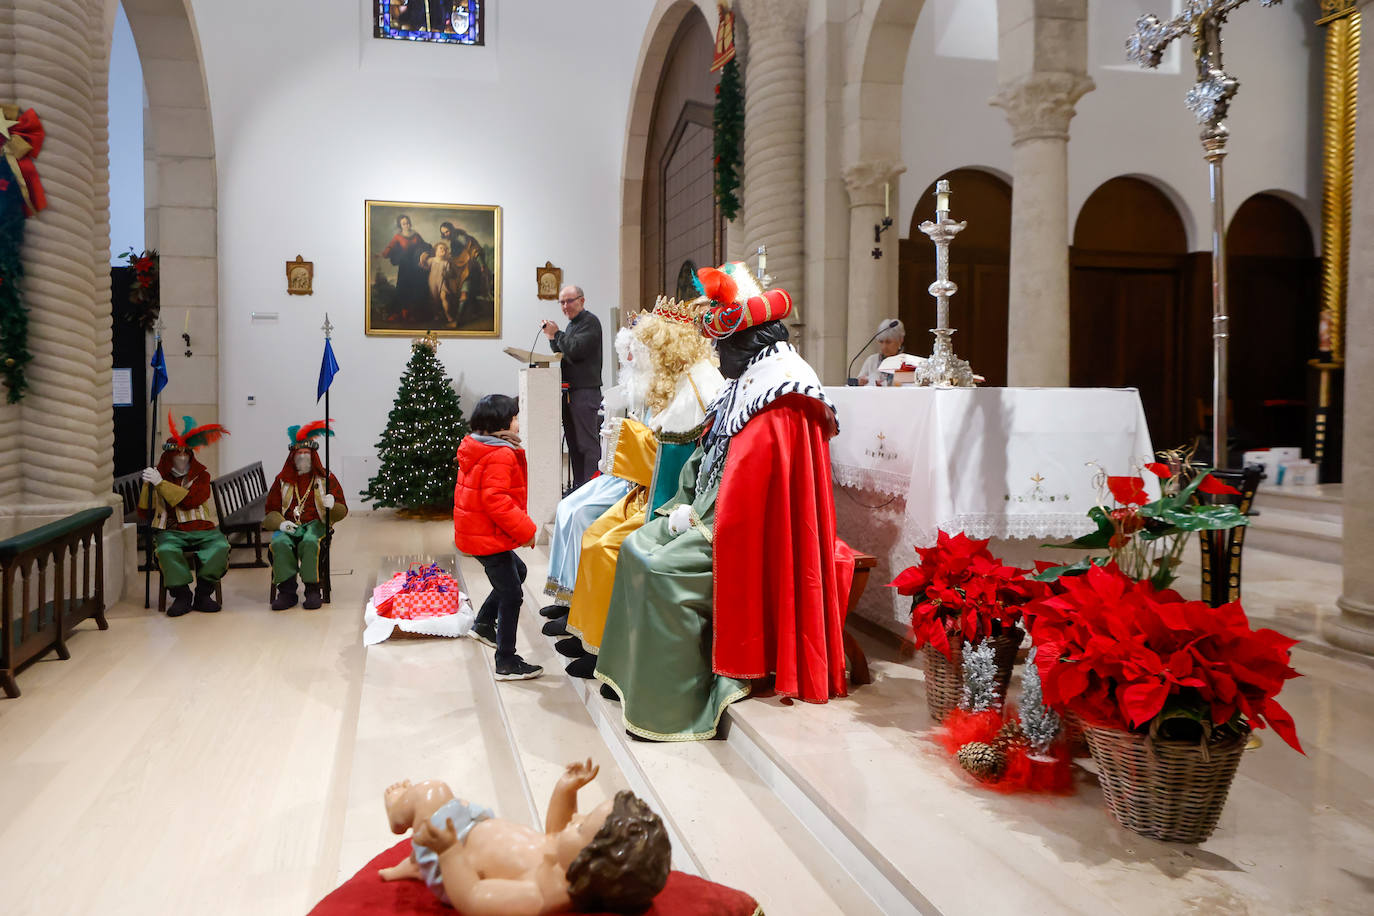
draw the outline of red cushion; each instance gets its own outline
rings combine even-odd
[[[380,868],[394,865],[410,853],[410,839],[404,839],[372,860],[348,881],[326,897],[310,912],[310,916],[361,916],[428,914],[439,916],[462,916],[457,911],[441,904],[422,882],[409,880],[385,882],[377,875]],[[643,916],[761,916],[761,910],[756,901],[745,893],[674,870],[670,875],[666,886]]]

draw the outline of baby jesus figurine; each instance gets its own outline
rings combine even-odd
[[[599,769],[589,760],[568,765],[552,792],[544,832],[494,817],[491,811],[458,799],[442,781],[400,782],[386,789],[385,804],[393,833],[412,831],[412,855],[395,866],[379,870],[383,880],[423,879],[442,901],[468,916],[541,916],[573,910],[634,913],[643,910],[666,884],[670,868],[671,848],[662,820],[631,792],[623,791],[585,815],[577,813],[577,791],[596,777]]]

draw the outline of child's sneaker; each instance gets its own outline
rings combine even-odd
[[[469,637],[476,640],[486,646],[493,649],[497,648],[496,638],[497,634],[495,625],[479,623],[474,623],[468,634]]]
[[[496,665],[495,679],[500,681],[532,679],[540,676],[543,672],[543,667],[529,664],[517,656],[510,661]]]

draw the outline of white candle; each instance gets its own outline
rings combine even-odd
[[[885,183],[884,188],[884,218],[890,217],[890,183]]]
[[[185,322],[184,327],[184,332],[189,332],[189,315],[190,317],[189,309],[187,309]]]
[[[758,248],[758,277],[761,281],[766,273],[766,246],[760,245]]]
[[[949,213],[949,204],[950,190],[948,181],[942,180],[937,183],[936,193],[937,195],[937,213]]]

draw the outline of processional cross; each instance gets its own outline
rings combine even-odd
[[[1186,92],[1185,103],[1202,126],[1201,139],[1205,158],[1209,164],[1211,201],[1213,210],[1212,255],[1213,325],[1213,361],[1214,367],[1212,464],[1219,468],[1226,467],[1228,310],[1227,303],[1225,228],[1222,162],[1227,152],[1228,131],[1224,123],[1231,100],[1239,89],[1239,82],[1223,70],[1221,28],[1229,14],[1248,0],[1184,0],[1183,11],[1165,23],[1152,14],[1138,18],[1136,30],[1126,42],[1127,58],[1146,68],[1157,68],[1169,43],[1187,34],[1192,36],[1197,82]],[[1263,7],[1275,6],[1283,0],[1260,0]]]

